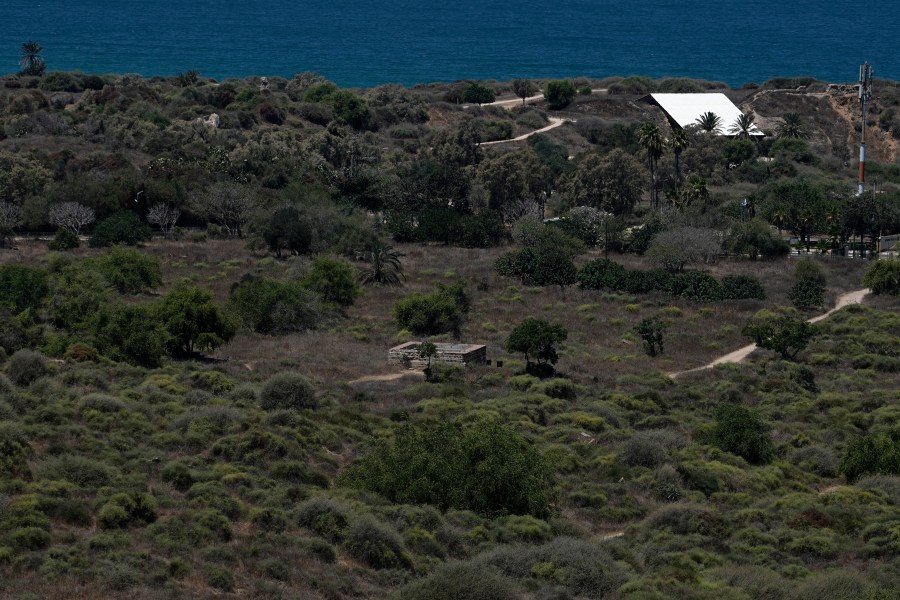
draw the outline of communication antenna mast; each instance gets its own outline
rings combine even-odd
[[[858,193],[863,194],[865,186],[865,171],[864,167],[865,163],[866,123],[867,105],[872,95],[872,82],[875,69],[866,62],[860,66],[859,77],[859,88],[858,92],[861,110],[861,132]]]

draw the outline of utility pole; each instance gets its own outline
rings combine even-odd
[[[872,82],[874,71],[872,66],[866,62],[860,66],[859,87],[858,93],[861,109],[861,132],[858,193],[860,195],[864,193],[865,183],[865,171],[864,167],[865,163],[866,125],[867,104],[871,98],[872,92]]]

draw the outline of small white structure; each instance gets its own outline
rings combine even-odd
[[[721,118],[720,127],[715,131],[719,135],[728,135],[728,130],[742,114],[741,110],[724,94],[720,93],[655,93],[641,98],[641,100],[659,106],[665,113],[672,124],[683,129],[691,125],[696,125],[700,116],[710,111]],[[754,125],[749,133],[753,136],[764,136],[764,133]]]

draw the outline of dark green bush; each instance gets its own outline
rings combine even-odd
[[[796,311],[791,310],[778,312],[774,312],[764,309],[756,313],[745,325],[742,329],[742,335],[751,339],[760,347],[779,352],[783,358],[790,360],[797,356],[809,343],[818,330],[811,324],[796,315]]]
[[[353,268],[350,264],[343,260],[319,256],[313,262],[309,271],[303,279],[302,284],[320,295],[325,302],[332,303],[345,307],[351,306],[361,292],[356,280]]]
[[[0,306],[4,306],[16,313],[29,309],[36,310],[48,293],[48,286],[47,273],[43,269],[16,264],[5,264],[0,266]]]
[[[295,207],[287,207],[276,211],[272,215],[267,226],[263,232],[263,237],[270,249],[279,257],[283,251],[298,255],[307,254],[310,250],[313,239],[313,231],[310,225]]]
[[[576,89],[574,84],[569,80],[553,80],[546,83],[543,92],[544,96],[547,101],[550,108],[555,110],[564,108],[573,101],[576,95]]]
[[[80,241],[77,235],[70,230],[65,228],[59,228],[53,238],[48,244],[48,248],[53,251],[64,251],[80,247]]]
[[[514,600],[519,597],[512,582],[483,566],[464,563],[453,563],[440,566],[435,572],[423,579],[406,585],[390,596],[391,600],[480,600]]]
[[[716,301],[722,298],[722,288],[718,281],[711,275],[704,272],[692,271],[673,276],[670,283],[670,290],[672,295],[699,301]]]
[[[234,590],[235,581],[230,569],[222,566],[212,565],[206,567],[207,584],[211,587],[224,592],[230,592]]]
[[[406,568],[411,567],[411,560],[404,547],[400,536],[392,529],[376,521],[371,516],[365,516],[354,521],[349,530],[345,544],[350,554],[370,567],[377,569]]]
[[[31,474],[27,461],[32,455],[33,451],[25,434],[12,422],[0,422],[0,477],[11,479],[15,477],[26,477]]]
[[[652,468],[662,464],[668,457],[666,450],[662,444],[652,436],[642,432],[638,432],[631,437],[624,445],[621,458],[624,463],[633,466]]]
[[[743,275],[727,275],[721,280],[722,292],[722,298],[728,300],[732,300],[755,299],[762,300],[766,299],[766,295],[761,283],[755,277]]]
[[[161,324],[155,307],[151,305],[115,303],[103,307],[96,316],[97,320],[93,329],[99,334],[98,340],[101,352],[112,360],[123,361],[145,367],[158,367],[162,359],[167,353],[172,340],[171,334]]]
[[[132,526],[143,526],[155,521],[157,516],[156,511],[157,506],[154,498],[147,493],[118,493],[111,496],[107,502],[101,507],[98,520],[99,525],[105,529],[126,528]]]
[[[818,281],[813,279],[798,279],[789,292],[789,298],[794,306],[800,310],[809,310],[819,308],[824,304],[825,292],[825,285]]]
[[[45,479],[68,481],[86,489],[96,489],[108,484],[112,479],[114,473],[113,469],[101,462],[88,458],[76,455],[64,455],[47,459],[38,470],[40,476]]]
[[[770,427],[762,421],[761,417],[755,412],[743,406],[725,405],[716,412],[716,423],[711,435],[711,442],[724,450],[740,456],[749,462],[755,464],[764,464],[770,461],[774,452],[774,446],[770,432]]]
[[[194,354],[195,350],[210,351],[222,345],[234,337],[237,326],[231,315],[220,308],[213,298],[212,294],[208,291],[180,282],[163,298],[159,306],[159,319],[170,335],[170,344],[175,352],[185,354],[189,356]]]
[[[540,517],[549,514],[552,490],[552,472],[537,449],[496,420],[488,419],[465,425],[443,422],[429,422],[400,425],[393,440],[380,442],[345,476],[348,483],[377,492],[398,503],[429,504],[443,508],[467,509],[486,515],[509,514],[530,514]]]
[[[537,360],[537,365],[552,372],[552,368],[546,369],[558,361],[556,346],[567,339],[568,333],[563,327],[557,324],[551,324],[546,321],[529,317],[513,329],[506,341],[505,348],[509,353],[524,353],[528,367],[532,366],[532,360]]]
[[[661,507],[647,517],[643,525],[650,532],[664,529],[680,535],[697,534],[712,536],[722,533],[724,525],[721,519],[708,507],[687,503],[678,503]]]
[[[49,547],[52,541],[50,533],[38,527],[24,527],[12,531],[9,535],[9,540],[12,546],[20,550],[41,550]]]
[[[405,297],[397,302],[394,307],[394,316],[401,328],[405,328],[418,335],[436,335],[444,333],[453,333],[458,335],[464,318],[468,311],[468,298],[465,292],[464,285],[460,283],[447,287],[441,287],[436,291],[428,295],[416,293]]]
[[[281,282],[266,278],[258,278],[248,275],[232,287],[228,304],[241,319],[245,325],[257,333],[268,334],[278,334],[315,328],[325,317],[317,299],[298,282]]]
[[[317,497],[309,500],[299,506],[296,514],[298,524],[333,542],[340,541],[346,537],[351,515],[349,508],[341,502],[322,497]]]
[[[883,434],[872,434],[855,439],[849,443],[840,462],[839,470],[851,482],[866,474],[894,475],[900,474],[900,428],[895,428],[891,431]]]
[[[93,248],[108,247],[118,244],[133,246],[151,239],[152,232],[149,226],[142,222],[134,212],[128,211],[120,211],[98,223],[89,241],[89,246]]]
[[[319,406],[314,387],[306,377],[294,372],[281,372],[270,377],[263,386],[260,393],[260,406],[265,410],[282,409],[315,409]]]
[[[18,350],[10,357],[7,369],[7,374],[10,380],[16,385],[22,387],[27,386],[48,373],[48,370],[45,358],[40,353],[28,350]]]
[[[867,270],[863,278],[863,284],[872,290],[872,293],[879,294],[900,295],[900,260],[896,259],[889,260],[878,260],[872,263]]]
[[[117,246],[108,253],[96,259],[89,261],[88,264],[102,273],[107,282],[120,292],[126,294],[137,294],[144,293],[162,284],[160,260],[158,258],[143,254],[134,249]]]

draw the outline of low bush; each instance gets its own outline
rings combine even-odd
[[[719,283],[712,275],[703,272],[693,271],[674,276],[670,283],[670,290],[672,295],[699,301],[713,301],[720,300],[723,295],[722,287]]]
[[[749,462],[755,464],[763,464],[770,461],[774,452],[774,445],[769,430],[769,426],[765,424],[757,413],[743,406],[725,405],[716,412],[716,423],[711,435],[711,442],[724,450],[740,456]]]
[[[819,308],[824,304],[825,296],[825,286],[818,281],[811,279],[799,279],[792,287],[788,296],[794,306],[799,310],[811,310]]]
[[[40,353],[28,350],[18,350],[10,357],[7,369],[7,374],[10,380],[16,385],[22,387],[28,386],[41,377],[45,376],[48,372],[45,358]]]
[[[309,271],[303,279],[302,284],[320,295],[325,302],[336,304],[343,307],[347,307],[352,305],[361,292],[360,288],[356,283],[356,279],[353,268],[350,264],[343,260],[319,256],[313,262]]]
[[[99,525],[105,529],[127,528],[133,526],[143,526],[155,521],[157,516],[156,511],[156,500],[147,493],[117,493],[110,497],[100,510],[98,521]]]
[[[453,508],[470,510],[484,515],[525,514],[542,517],[549,513],[553,487],[552,471],[536,448],[495,419],[483,419],[468,425],[443,422],[430,422],[401,424],[392,441],[381,441],[359,461],[345,476],[346,483],[376,492],[398,503],[430,504],[444,509]]]
[[[394,600],[421,600],[426,598],[430,600],[514,600],[520,596],[512,582],[484,566],[465,563],[453,563],[443,565],[426,578],[406,585],[395,592],[389,599]]]
[[[53,251],[64,251],[77,248],[81,245],[78,236],[70,230],[65,228],[59,228],[53,238],[48,244],[48,248]]]
[[[622,289],[627,273],[626,269],[617,263],[606,259],[595,259],[585,264],[579,272],[577,278],[580,288],[588,290],[599,290],[603,289],[617,291]]]
[[[63,455],[48,459],[38,469],[39,475],[45,479],[67,481],[86,489],[97,489],[110,483],[114,474],[113,469],[104,463],[88,458],[76,455]]]
[[[271,279],[246,276],[233,286],[229,298],[229,305],[241,319],[245,325],[257,333],[275,335],[295,331],[302,331],[314,328],[323,321],[325,314],[314,294],[298,282],[281,282]]]
[[[297,373],[289,372],[282,372],[274,375],[265,382],[260,393],[260,405],[264,410],[285,409],[316,409],[319,405],[314,388],[307,378]]]
[[[653,468],[663,463],[668,457],[666,450],[661,443],[652,436],[643,432],[638,432],[631,437],[625,444],[622,451],[621,459],[626,465]]]
[[[316,497],[305,502],[297,508],[296,517],[298,524],[333,542],[341,541],[346,537],[351,516],[350,509],[342,503],[328,498]]]
[[[378,569],[407,568],[411,566],[411,560],[404,547],[402,540],[398,534],[387,526],[375,521],[372,517],[366,516],[355,520],[349,530],[345,544],[348,551],[352,556],[370,567]]]
[[[151,239],[152,232],[149,226],[142,222],[134,212],[128,211],[120,211],[98,223],[89,241],[89,246],[93,248],[108,247],[118,244],[133,246]]]
[[[753,299],[762,300],[766,300],[766,295],[762,285],[759,280],[754,277],[745,275],[727,275],[722,278],[721,284],[722,288],[722,299],[733,300]]]
[[[900,295],[900,260],[895,259],[889,260],[878,260],[873,262],[867,270],[863,278],[863,285],[871,289],[873,294],[879,294]]]
[[[162,284],[160,260],[158,258],[141,253],[133,249],[124,247],[115,247],[108,253],[87,263],[104,275],[105,280],[122,294],[137,294],[144,293]]]
[[[889,432],[882,434],[872,434],[855,439],[849,443],[840,462],[840,472],[851,482],[866,474],[895,475],[900,474],[900,428],[895,428]]]

